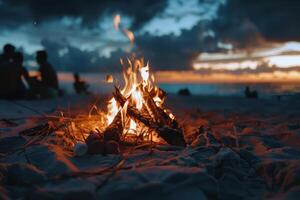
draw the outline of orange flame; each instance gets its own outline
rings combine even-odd
[[[128,39],[129,39],[131,43],[134,43],[134,39],[135,39],[133,32],[127,29],[122,29],[122,31],[124,34],[125,35],[126,35]]]
[[[123,28],[120,26],[121,22],[121,16],[118,14],[114,16],[113,25],[114,23],[114,27],[118,32],[121,28],[121,31],[123,34],[124,35],[128,38],[131,43],[133,44],[135,39],[134,34],[133,32],[125,28]]]
[[[124,107],[121,108],[114,97],[109,101],[108,106],[107,120],[107,124],[110,124],[118,113],[120,110],[122,118],[122,123],[124,126],[124,133],[128,133],[135,134],[142,131],[140,131],[142,127],[139,127],[134,120],[126,117],[127,110],[127,106],[129,103],[140,111],[142,111],[143,108],[146,109],[145,99],[144,98],[145,92],[148,94],[153,93],[152,98],[158,107],[162,107],[164,100],[159,97],[159,89],[153,85],[153,77],[149,70],[149,64],[145,64],[143,59],[127,59],[127,65],[126,67],[123,60],[121,60],[121,63],[124,67],[123,74],[124,82],[125,82],[124,86],[120,91],[122,95],[128,99]],[[165,110],[165,112],[169,114],[170,118],[174,119],[174,115]],[[153,141],[158,140],[154,135]]]
[[[114,28],[117,30],[119,30],[119,26],[120,24],[121,18],[119,14],[118,14],[114,16]]]

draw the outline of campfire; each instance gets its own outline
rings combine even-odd
[[[25,147],[39,141],[54,132],[58,136],[64,136],[64,144],[68,143],[68,147],[74,149],[75,154],[83,154],[87,151],[92,154],[120,153],[119,146],[146,144],[144,143],[157,144],[166,144],[180,146],[186,146],[182,130],[179,126],[177,120],[170,110],[165,107],[166,92],[154,85],[154,76],[150,72],[149,62],[145,63],[143,58],[137,58],[134,56],[125,60],[120,60],[123,67],[123,84],[119,81],[114,79],[111,75],[107,75],[107,82],[114,84],[114,88],[113,97],[108,101],[107,112],[99,111],[96,106],[93,106],[88,116],[84,115],[69,116],[61,111],[60,116],[46,116],[51,119],[46,123],[25,131],[21,134],[29,136],[37,136],[26,143]],[[134,43],[134,34],[129,30],[120,26],[121,17],[117,14],[114,18],[114,25],[115,29],[122,32],[129,40],[131,45]],[[94,110],[96,113],[92,114]]]
[[[170,144],[175,145],[185,146],[182,132],[178,125],[174,115],[170,111],[164,107],[164,102],[166,97],[166,93],[158,87],[154,85],[154,76],[149,71],[149,63],[145,64],[144,59],[139,59],[134,57],[130,59],[120,61],[123,67],[124,88],[120,89],[119,87],[115,87],[115,92],[113,93],[113,97],[109,102],[108,106],[107,121],[108,126],[103,134],[105,138],[118,140],[121,138],[125,140],[136,138],[143,141],[150,141],[161,142],[162,140]],[[120,15],[115,15],[114,20],[114,26],[117,31],[121,31],[129,40],[132,44],[134,41],[134,34],[129,30],[120,26],[121,19]]]
[[[158,87],[154,85],[154,76],[149,71],[149,63],[145,64],[143,59],[131,58],[133,59],[127,59],[126,65],[124,61],[121,62],[124,68],[123,72],[124,82],[124,87],[121,88],[116,86],[113,95],[108,104],[107,122],[108,126],[103,133],[104,139],[118,141],[121,139],[124,141],[133,140],[157,142],[166,142],[169,144],[174,145],[185,146],[182,130],[179,127],[175,117],[168,109],[164,107],[164,102],[166,97],[166,93]]]
[[[120,61],[123,67],[123,72],[124,86],[115,85],[115,91],[113,92],[113,96],[109,101],[107,107],[108,111],[105,115],[106,127],[103,131],[98,131],[99,136],[89,136],[92,144],[86,143],[90,146],[100,145],[103,143],[94,144],[94,138],[99,138],[105,142],[110,142],[111,146],[116,146],[116,143],[137,144],[145,142],[166,143],[171,145],[186,146],[182,130],[180,129],[175,117],[169,109],[165,108],[164,103],[166,97],[166,93],[158,87],[154,85],[154,76],[150,73],[149,62],[145,63],[143,58],[137,58],[132,55],[132,58]],[[114,18],[114,26],[117,31],[121,31],[129,40],[132,46],[134,40],[134,34],[129,30],[121,26],[120,27],[121,19],[120,15],[116,15]],[[113,76],[107,76],[107,82],[118,84],[118,81],[113,81]]]
[[[165,107],[166,92],[154,85],[154,77],[150,72],[149,63],[145,64],[144,59],[138,59],[134,57],[120,62],[123,66],[123,88],[118,80],[114,80],[111,75],[107,77],[107,81],[115,84],[113,96],[108,102],[106,112],[100,111],[94,104],[88,115],[76,115],[60,112],[60,116],[46,116],[47,122],[36,127],[24,131],[19,134],[26,136],[30,136],[30,140],[23,148],[36,143],[44,139],[49,139],[55,143],[60,142],[68,149],[73,149],[76,155],[82,155],[87,152],[91,154],[115,154],[120,153],[120,149],[126,149],[126,146],[136,146],[146,144],[166,144],[180,146],[186,146],[182,130],[178,124],[177,120],[170,110]]]

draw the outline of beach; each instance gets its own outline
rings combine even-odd
[[[180,125],[184,130],[185,138],[188,144],[186,148],[167,145],[156,145],[151,151],[147,148],[136,149],[125,155],[91,155],[75,156],[73,151],[67,151],[60,145],[46,140],[29,147],[24,151],[13,151],[21,146],[29,139],[18,134],[23,130],[33,127],[41,123],[44,114],[57,114],[58,110],[66,112],[71,111],[79,113],[88,112],[93,102],[97,102],[100,108],[104,109],[108,96],[87,97],[74,95],[51,100],[9,102],[1,100],[0,156],[1,194],[2,199],[99,199],[240,199],[296,199],[300,193],[299,183],[300,171],[300,112],[299,96],[295,95],[284,98],[279,101],[275,98],[269,99],[247,99],[243,97],[197,96],[183,96],[169,95],[166,101],[167,105],[177,118]]]

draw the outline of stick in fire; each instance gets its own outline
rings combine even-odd
[[[167,124],[164,125],[160,123],[155,123],[153,119],[150,119],[146,117],[137,109],[133,106],[129,104],[127,108],[127,113],[129,117],[138,122],[142,123],[146,126],[156,131],[160,137],[164,139],[167,143],[171,145],[182,146],[186,146],[182,130],[180,128],[176,127],[171,127]],[[115,88],[115,92],[113,93],[114,97],[121,107],[123,107],[127,101],[127,99],[121,94],[120,90],[116,87]],[[154,114],[155,113],[162,113],[159,109],[162,109],[155,105],[157,104],[152,104],[151,108]],[[156,116],[159,118],[166,118],[167,115],[169,121],[176,121],[175,119],[171,119],[168,115],[163,114],[165,115],[163,116]],[[172,124],[179,124],[176,122],[172,122],[174,123],[169,123]]]

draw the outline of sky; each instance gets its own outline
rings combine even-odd
[[[300,50],[299,44],[300,40],[300,1],[292,0],[157,0],[100,0],[91,0],[87,1],[79,0],[26,0],[0,0],[0,46],[10,42],[26,55],[26,66],[35,68],[34,54],[37,50],[44,49],[48,51],[50,61],[57,70],[64,71],[89,72],[112,72],[121,70],[119,59],[134,53],[139,56],[144,56],[154,70],[200,70],[207,72],[214,70],[226,70],[239,72],[250,71],[265,71],[266,67],[257,67],[262,63],[268,63],[268,70],[282,70],[277,65],[283,61],[292,62],[277,56],[287,55],[297,61]],[[133,45],[121,32],[114,29],[113,24],[113,17],[117,14],[121,15],[121,26],[135,33],[135,41]],[[264,53],[284,48],[286,50],[270,56],[266,60]],[[234,63],[231,62],[233,57],[239,57]],[[251,62],[256,62],[256,67],[252,67]],[[235,67],[227,69],[228,64]],[[285,48],[288,44],[292,49]],[[293,66],[293,70],[299,70]],[[218,68],[213,68],[216,64]]]

